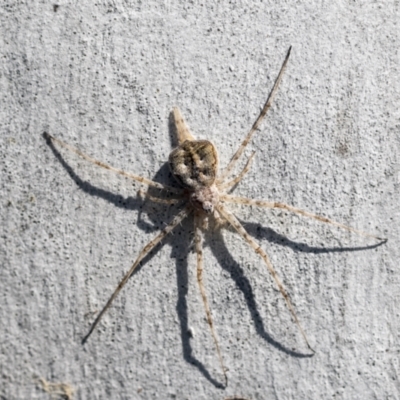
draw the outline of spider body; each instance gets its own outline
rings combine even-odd
[[[386,240],[331,220],[282,203],[265,201],[233,196],[227,193],[239,183],[250,168],[254,153],[250,156],[243,170],[233,178],[228,179],[234,167],[262,121],[271,105],[284,72],[290,53],[290,48],[267,100],[259,116],[227,166],[218,175],[218,154],[216,148],[209,140],[196,140],[191,133],[178,108],[174,108],[171,114],[176,130],[178,145],[169,155],[169,165],[173,175],[184,189],[179,189],[156,182],[141,176],[118,169],[92,157],[44,132],[46,140],[57,143],[96,165],[151,187],[174,194],[177,198],[163,198],[144,193],[148,200],[164,204],[173,204],[186,202],[185,206],[176,215],[148,244],[144,246],[129,270],[120,282],[104,307],[97,316],[88,333],[81,342],[85,343],[107,310],[140,263],[149,253],[158,244],[189,215],[194,214],[194,241],[197,258],[197,278],[207,318],[226,384],[227,376],[216,334],[213,325],[212,317],[203,282],[203,230],[208,228],[208,216],[214,217],[221,228],[224,222],[231,226],[239,235],[261,258],[282,295],[291,314],[309,349],[313,351],[301,326],[289,297],[269,259],[268,255],[229,209],[226,204],[231,203],[268,208],[279,208],[332,225],[377,240],[384,244]]]
[[[208,214],[212,213],[219,201],[219,191],[215,184],[218,167],[218,154],[215,147],[210,141],[204,140],[197,140],[187,139],[170,153],[169,158],[169,165],[172,173],[175,178],[189,193],[189,200],[191,205],[197,210],[203,211]],[[179,110],[175,109],[174,112],[179,114]]]

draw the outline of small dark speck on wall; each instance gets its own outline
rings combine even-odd
[[[53,4],[53,11],[56,12],[57,12],[57,11],[59,7],[59,5],[57,4]]]

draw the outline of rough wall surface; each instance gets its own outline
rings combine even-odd
[[[236,394],[251,399],[399,399],[399,275],[400,93],[399,72],[400,14],[398,1],[333,2],[215,1],[61,1],[57,4],[36,0],[0,3],[0,163],[1,167],[0,276],[0,397],[6,399],[49,399],[42,381],[68,384],[77,399],[221,399]],[[141,185],[103,170],[56,146],[53,151],[41,135],[45,131],[114,166],[166,183],[171,181],[165,164],[172,145],[168,116],[174,104],[180,107],[196,137],[212,140],[219,150],[221,165],[225,165],[256,118],[290,45],[293,52],[274,105],[246,153],[257,150],[254,167],[234,192],[244,196],[285,202],[390,239],[378,248],[375,241],[281,211],[234,206],[234,212],[267,252],[289,293],[316,355],[303,357],[308,352],[280,294],[259,257],[230,229],[205,234],[205,284],[229,380],[227,388],[221,388],[222,377],[197,285],[191,218],[151,253],[121,293],[85,346],[80,341],[139,251],[175,214],[178,208],[149,203],[136,195]]]

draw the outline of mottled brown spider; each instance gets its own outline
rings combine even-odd
[[[173,204],[184,201],[185,205],[167,226],[141,250],[136,260],[119,284],[106,304],[93,323],[88,333],[81,342],[85,343],[107,310],[145,256],[165,237],[190,214],[194,214],[194,223],[195,249],[197,256],[197,278],[208,322],[216,349],[226,385],[227,381],[226,369],[224,365],[203,283],[203,260],[202,243],[203,239],[202,230],[207,229],[209,218],[215,218],[218,227],[228,222],[237,232],[263,260],[286,302],[287,306],[309,349],[314,353],[301,326],[288,295],[271,263],[267,254],[254,239],[250,236],[239,221],[227,207],[226,203],[232,203],[269,208],[279,208],[324,222],[361,235],[381,241],[385,240],[373,235],[360,231],[323,217],[280,203],[233,196],[227,193],[238,184],[249,170],[255,153],[252,153],[242,171],[236,176],[229,179],[231,172],[262,121],[271,105],[280,83],[289,58],[291,47],[288,52],[269,96],[260,114],[247,135],[225,169],[218,175],[218,154],[216,148],[209,140],[196,140],[189,130],[178,108],[174,108],[172,114],[177,133],[178,145],[169,155],[169,165],[173,175],[181,185],[183,189],[177,189],[113,167],[94,159],[75,148],[47,134],[45,137],[79,155],[85,159],[99,166],[144,184],[174,194],[176,198],[164,199],[139,191],[151,201],[167,204]]]

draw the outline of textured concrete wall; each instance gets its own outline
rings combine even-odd
[[[5,399],[49,399],[44,382],[68,384],[77,399],[221,399],[236,394],[252,399],[399,399],[399,213],[400,155],[399,1],[331,2],[217,1],[61,1],[56,5],[44,0],[0,2],[0,76],[1,252],[0,395]],[[302,357],[308,351],[276,287],[258,256],[230,229],[205,235],[205,283],[228,376],[228,387],[221,389],[222,376],[197,285],[190,218],[150,255],[122,292],[84,347],[80,341],[139,251],[177,212],[176,208],[150,204],[137,197],[138,184],[101,169],[62,149],[52,150],[41,135],[45,131],[110,164],[162,182],[171,181],[165,164],[172,145],[167,115],[178,104],[197,137],[211,139],[220,151],[221,165],[225,165],[256,118],[290,45],[293,52],[273,108],[246,152],[257,151],[253,169],[235,191],[240,195],[286,202],[390,239],[386,244],[374,248],[375,241],[284,212],[236,206],[232,208],[265,249],[288,290],[300,320],[316,353],[312,358]]]

